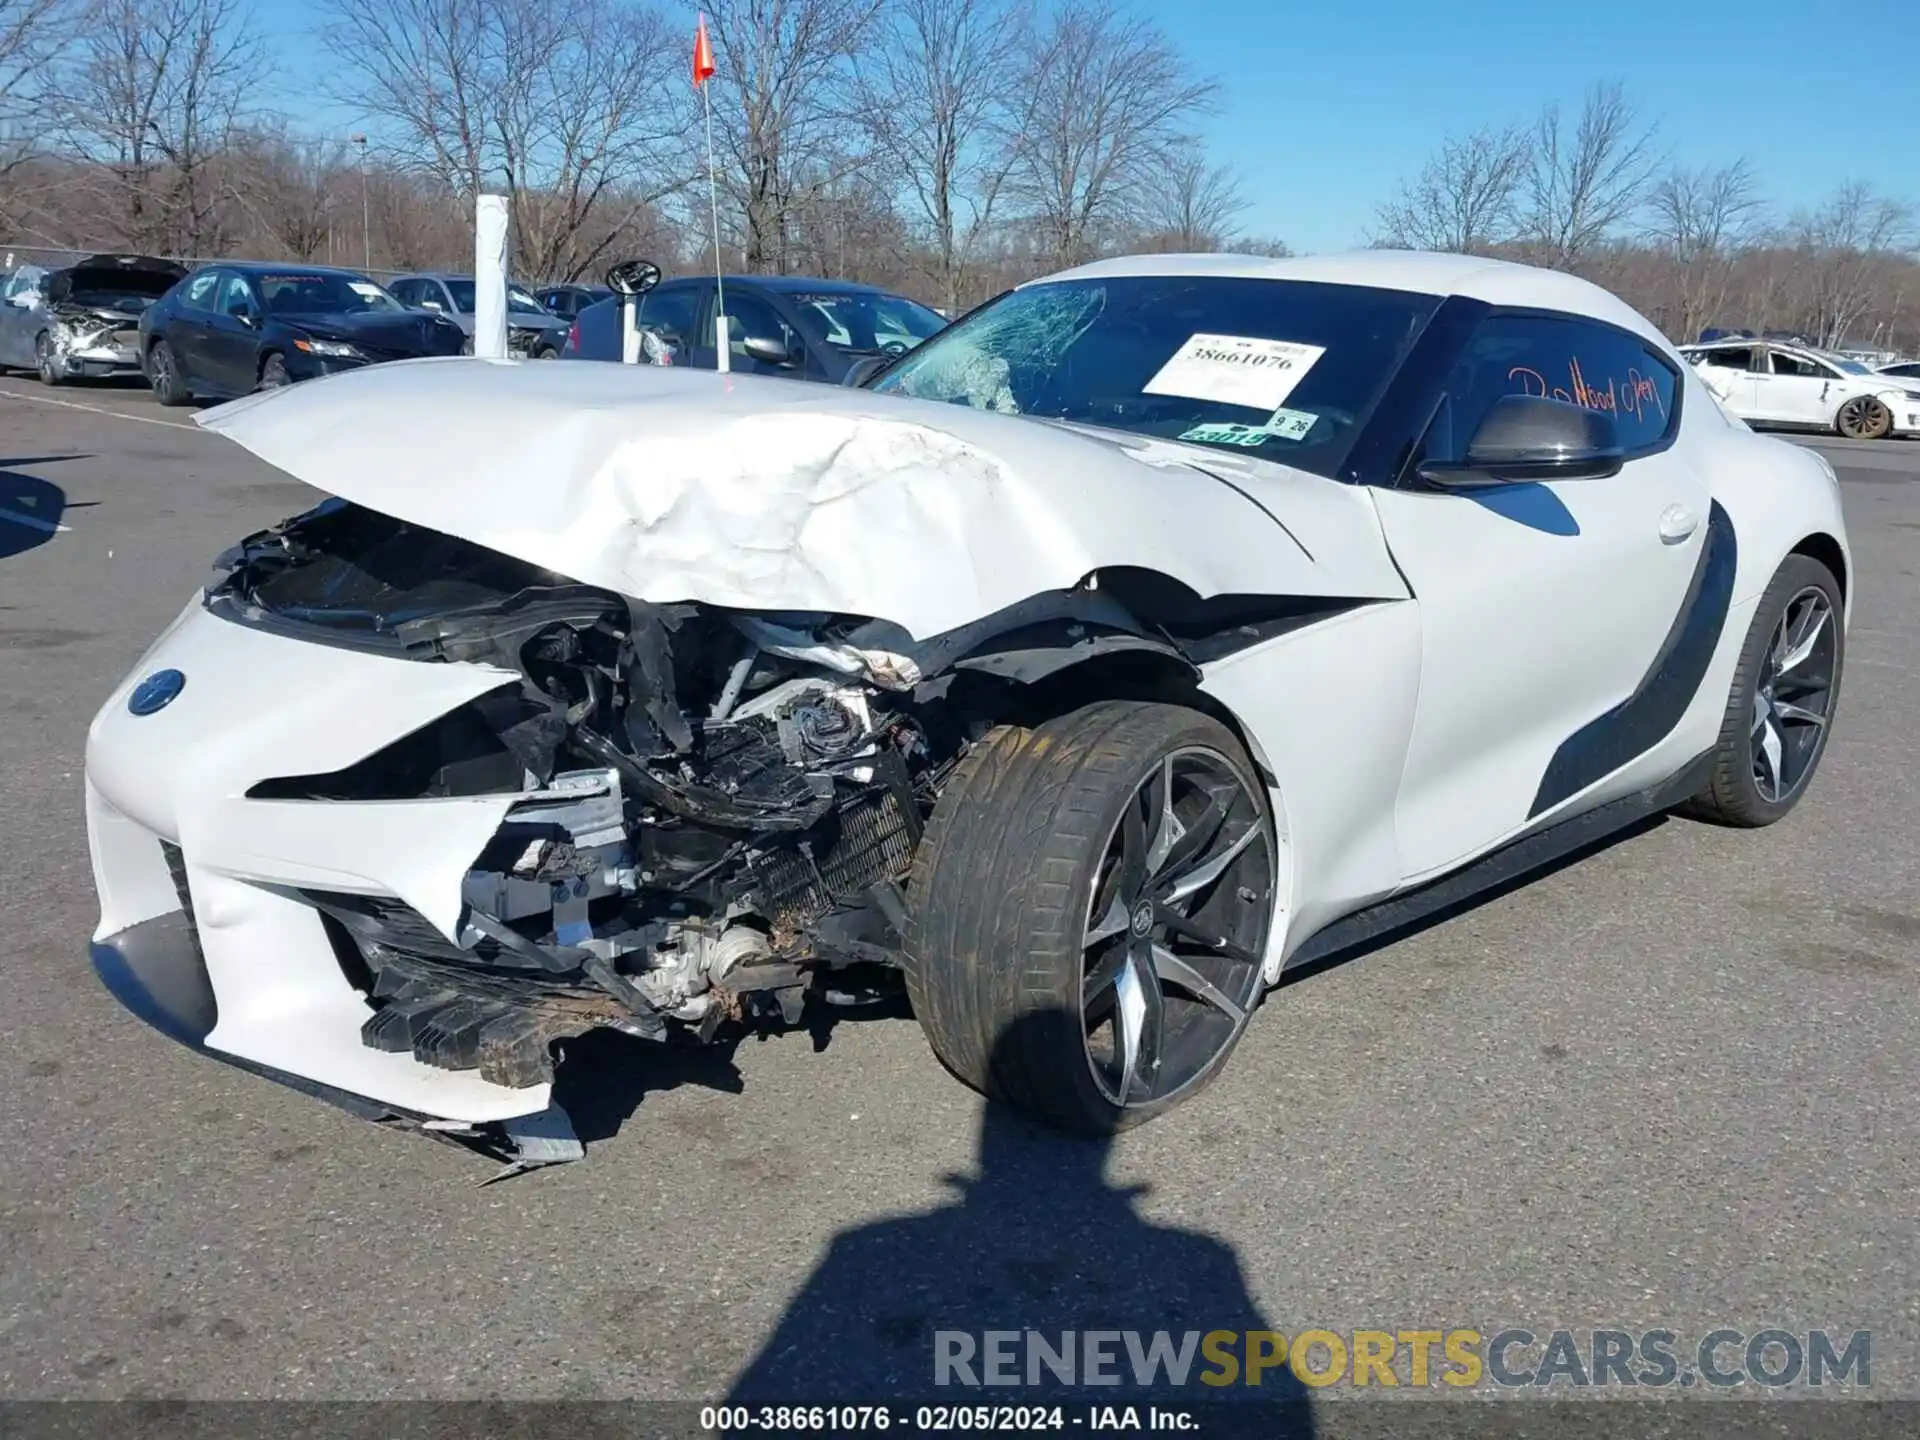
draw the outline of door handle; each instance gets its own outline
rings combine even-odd
[[[1689,538],[1698,526],[1698,516],[1685,505],[1675,504],[1667,507],[1661,514],[1659,529],[1662,542],[1669,544],[1677,544]]]

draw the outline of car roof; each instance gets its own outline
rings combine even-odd
[[[372,278],[363,272],[347,268],[294,262],[282,264],[255,261],[239,262],[227,262],[221,261],[200,267],[200,272],[217,269],[228,270],[251,276],[270,275],[300,275],[341,276],[364,280]]]
[[[1477,256],[1377,249],[1341,254],[1278,258],[1223,253],[1127,256],[1090,263],[1027,284],[1126,276],[1155,277],[1205,276],[1354,285],[1440,296],[1461,295],[1501,306],[1553,310],[1590,317],[1628,329],[1670,350],[1673,345],[1650,321],[1605,289],[1567,273]]]

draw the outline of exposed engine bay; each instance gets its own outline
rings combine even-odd
[[[205,600],[210,611],[248,626],[432,663],[490,663],[520,676],[342,771],[262,781],[249,798],[354,801],[513,794],[517,801],[464,878],[459,928],[449,936],[396,898],[300,891],[325,918],[343,965],[374,1006],[362,1042],[513,1087],[552,1079],[551,1041],[604,1025],[656,1040],[679,1028],[707,1040],[727,1021],[797,1023],[809,989],[844,1004],[876,993],[850,977],[899,963],[915,849],[949,772],[969,745],[1091,659],[1166,685],[1197,677],[1200,662],[1325,614],[1325,602],[1192,600],[1150,574],[1110,575],[923,642],[886,621],[827,615],[751,614],[696,604],[654,605],[576,583],[502,554],[335,500],[231,550]]]
[[[139,316],[187,272],[175,262],[148,256],[96,256],[54,273],[48,280],[45,301],[49,315],[48,342],[56,369],[79,373],[91,368],[125,368],[138,363]]]

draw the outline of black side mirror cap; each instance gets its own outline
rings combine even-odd
[[[1421,478],[1447,488],[1473,488],[1510,483],[1607,478],[1622,470],[1626,456],[1613,419],[1604,412],[1546,397],[1518,394],[1501,397],[1491,408],[1470,441],[1465,459],[1455,462],[1429,462],[1418,467]]]

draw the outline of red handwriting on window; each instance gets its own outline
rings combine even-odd
[[[1517,383],[1521,393],[1556,400],[1615,415],[1629,414],[1637,421],[1645,421],[1650,411],[1663,422],[1666,415],[1663,397],[1656,379],[1643,374],[1635,367],[1629,367],[1622,378],[1606,380],[1605,388],[1597,388],[1587,381],[1577,355],[1568,362],[1569,379],[1566,387],[1551,387],[1542,372],[1519,365],[1508,372],[1510,381]]]

